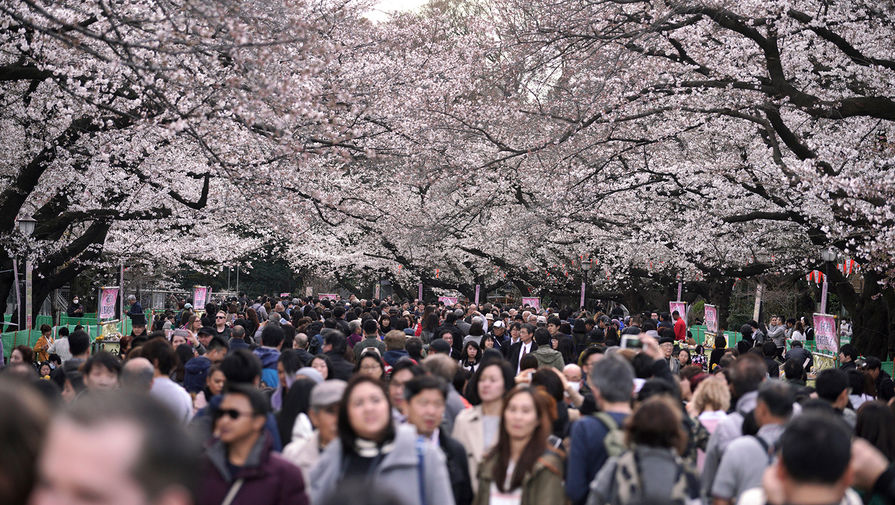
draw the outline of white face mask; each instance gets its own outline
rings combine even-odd
[[[580,390],[581,383],[579,382],[571,382],[569,383],[572,389],[577,392]]]

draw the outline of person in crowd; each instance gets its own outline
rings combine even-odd
[[[142,355],[154,365],[154,377],[150,394],[169,409],[182,425],[186,425],[192,417],[193,409],[192,400],[188,392],[170,379],[170,374],[176,365],[178,358],[170,344],[162,338],[154,338],[142,346]]]
[[[680,371],[680,364],[674,355],[674,337],[666,330],[666,334],[659,337],[658,341],[660,348],[664,354],[664,358],[670,370],[672,375],[677,375]],[[673,332],[673,329],[668,331]]]
[[[809,372],[813,364],[813,357],[811,353],[805,349],[802,341],[795,340],[792,341],[790,350],[786,352],[785,356],[786,360],[792,359],[798,362],[802,367],[805,373]]]
[[[196,472],[198,448],[190,440],[179,422],[168,409],[150,396],[120,391],[103,391],[81,397],[53,418],[45,438],[37,469],[39,485],[35,489],[29,503],[33,505],[49,505],[82,503],[109,504],[189,505],[193,503],[192,494]],[[26,503],[22,501],[3,501],[3,503]]]
[[[187,392],[192,394],[196,394],[202,391],[206,385],[208,372],[212,366],[220,363],[228,353],[229,347],[227,340],[217,336],[210,339],[206,347],[206,353],[201,356],[196,356],[189,359],[184,365],[184,374],[183,385]]]
[[[724,452],[712,487],[713,505],[730,505],[736,503],[738,497],[747,490],[759,486],[765,470],[771,463],[776,451],[775,447],[793,411],[794,396],[792,389],[788,384],[775,380],[769,380],[760,385],[753,415],[758,431],[753,435],[742,436],[732,441]]]
[[[371,347],[364,350],[355,364],[354,374],[363,374],[382,381],[385,377],[385,369],[382,358],[376,348]]]
[[[412,379],[404,385],[405,410],[408,423],[414,426],[421,437],[438,447],[444,452],[454,498],[457,505],[471,505],[473,494],[465,447],[439,428],[444,414],[449,385],[438,377],[423,375]]]
[[[58,331],[57,337],[53,343],[49,346],[48,351],[49,355],[57,354],[63,363],[72,358],[68,337],[69,335],[69,329],[66,327],[61,327]]]
[[[316,384],[311,391],[308,415],[314,429],[313,433],[310,438],[293,440],[284,447],[282,456],[300,468],[305,482],[309,482],[310,473],[320,459],[321,454],[328,444],[338,437],[338,415],[341,400],[347,384],[343,381],[335,379]]]
[[[565,365],[565,361],[562,355],[559,351],[553,349],[550,344],[551,336],[549,330],[540,328],[535,331],[534,339],[536,345],[532,351],[532,355],[536,357],[540,367],[545,367],[550,366],[561,372]]]
[[[730,402],[730,391],[722,378],[710,377],[700,382],[693,394],[693,400],[687,404],[687,412],[699,421],[709,434],[713,433],[718,424],[726,417]],[[699,449],[697,460],[697,469],[701,472],[704,466],[705,450]]]
[[[673,322],[673,329],[676,342],[686,342],[687,338],[687,322],[676,309],[671,315]]]
[[[51,415],[50,406],[40,394],[33,379],[29,380],[4,372],[0,377],[0,419],[0,432],[3,438],[3,448],[0,452],[0,503],[9,504],[21,504],[28,503],[28,499],[38,481],[37,462],[44,440],[45,430]]]
[[[382,359],[389,368],[393,367],[399,360],[409,356],[409,354],[405,349],[406,343],[408,339],[408,335],[400,330],[392,330],[386,334],[384,339],[385,349]]]
[[[88,359],[82,367],[81,372],[83,376],[85,386],[88,391],[112,390],[118,388],[119,384],[119,378],[122,366],[121,360],[106,351],[99,351]]]
[[[850,487],[855,466],[848,465],[852,459],[852,447],[850,443],[850,433],[840,420],[825,414],[811,412],[794,417],[778,441],[779,456],[769,470],[764,475],[762,486],[746,491],[740,498],[739,505],[773,505],[813,503],[818,504],[861,505],[861,499]]]
[[[815,389],[818,398],[830,404],[833,408],[852,429],[856,423],[856,413],[849,406],[849,387],[848,374],[841,368],[837,369],[824,369],[817,376],[815,383]]]
[[[227,324],[227,314],[225,310],[219,310],[216,312],[213,329],[214,331],[214,336],[224,339],[225,342],[229,340],[231,336],[231,328]]]
[[[657,395],[639,404],[625,424],[625,441],[629,449],[616,456],[609,458],[599,471],[590,486],[588,505],[613,505],[659,503],[699,503],[699,479],[687,466],[681,457],[687,442],[687,435],[682,426],[680,409],[668,395]]]
[[[358,361],[362,352],[368,347],[373,347],[379,350],[380,356],[384,354],[387,350],[385,343],[379,338],[379,326],[375,320],[371,318],[364,321],[362,326],[364,334],[364,339],[354,345],[352,349],[355,357],[355,361]]]
[[[242,325],[236,324],[230,330],[230,337],[228,343],[230,352],[240,349],[250,349],[251,346],[245,341],[246,329]]]
[[[198,497],[198,505],[218,505],[222,503],[256,505],[289,503],[299,505],[308,505],[308,499],[301,470],[272,450],[272,442],[265,431],[266,418],[269,413],[269,402],[262,392],[250,385],[234,383],[227,386],[219,406],[215,411],[215,440],[204,453]]]
[[[734,405],[734,410],[718,423],[709,440],[705,453],[704,465],[701,477],[702,491],[703,496],[710,496],[712,488],[723,453],[731,442],[744,434],[743,425],[745,417],[753,412],[757,401],[759,385],[765,380],[767,373],[767,366],[762,358],[751,353],[748,353],[736,359],[731,370],[731,401]]]
[[[775,346],[775,357],[782,356],[786,341],[786,328],[783,319],[779,316],[773,315],[770,320],[770,323],[767,328],[768,331],[767,336],[767,341],[772,342]]]
[[[876,397],[880,400],[886,402],[890,401],[895,395],[895,385],[891,376],[882,369],[880,359],[869,355],[865,360],[864,370],[870,377],[874,381],[874,385],[876,389]]]
[[[686,367],[692,365],[692,359],[690,353],[688,349],[683,348],[678,351],[676,358],[679,364],[679,369],[682,370]]]
[[[766,364],[768,376],[771,378],[779,378],[780,363],[775,360],[778,352],[778,349],[773,341],[767,341],[762,344],[761,351]]]
[[[857,365],[856,361],[858,358],[859,354],[856,347],[850,343],[841,345],[838,355],[839,360],[841,364],[839,368],[843,370],[855,369]]]
[[[267,387],[276,388],[278,384],[277,365],[284,336],[283,330],[277,325],[267,325],[261,332],[261,346],[252,351],[262,361],[262,381]]]
[[[404,391],[404,385],[413,378],[425,374],[421,367],[408,358],[405,358],[398,361],[393,368],[389,376],[388,387],[389,397],[392,404],[393,412],[393,417],[398,424],[406,422]]]
[[[323,353],[329,360],[329,373],[326,379],[334,378],[346,381],[350,380],[354,368],[353,364],[346,359],[347,345],[347,339],[342,333],[334,329],[324,329],[322,333],[324,337]]]
[[[200,410],[208,406],[209,399],[222,394],[226,379],[219,365],[211,365],[207,372],[205,379],[205,385],[202,390],[196,393],[193,403],[193,410],[194,414]]]
[[[895,411],[883,402],[879,401],[865,402],[857,411],[857,418],[854,432],[856,436],[866,440],[877,448],[890,462],[895,461]]]
[[[23,363],[30,365],[33,363],[35,354],[33,349],[26,345],[20,345],[13,348],[10,354],[10,358],[9,360],[10,364]]]
[[[580,505],[586,502],[590,483],[609,457],[604,439],[613,432],[617,433],[631,412],[631,401],[634,390],[634,370],[628,362],[619,357],[612,356],[598,361],[590,367],[589,382],[595,400],[600,410],[599,416],[585,416],[571,426],[570,439],[571,439],[566,472],[565,490],[568,497],[574,505]],[[650,338],[643,335],[642,340],[646,344]]]
[[[458,362],[441,353],[427,357],[421,364],[424,371],[429,374],[440,377],[447,383],[452,383],[456,375],[459,368]],[[450,388],[448,392],[444,417],[442,427],[448,434],[452,433],[455,420],[458,414],[468,407],[468,403],[458,392],[455,388]]]
[[[48,361],[49,357],[49,348],[55,343],[55,339],[53,336],[53,330],[51,326],[47,324],[41,324],[40,329],[41,335],[34,345],[33,349],[36,361],[41,362]]]
[[[79,296],[74,296],[66,310],[66,314],[70,317],[75,318],[79,318],[83,317],[84,313],[84,307],[81,303]]]
[[[122,367],[121,374],[119,380],[122,390],[134,394],[144,394],[148,395],[150,393],[154,377],[154,367],[145,357],[136,357],[127,360]]]
[[[519,330],[519,340],[510,346],[508,352],[508,359],[514,367],[516,375],[521,371],[520,367],[522,358],[538,349],[538,343],[533,340],[536,327],[529,324],[523,324]]]
[[[311,503],[322,503],[344,483],[359,479],[368,485],[374,483],[394,491],[401,503],[424,503],[428,505],[452,505],[454,500],[444,456],[438,448],[431,444],[420,443],[415,429],[407,425],[394,426],[388,393],[382,381],[358,374],[349,381],[344,393],[338,420],[338,437],[328,444],[315,467],[310,471]]]
[[[481,505],[510,503],[533,504],[566,502],[563,487],[563,475],[564,455],[562,451],[548,443],[554,419],[554,403],[547,393],[540,389],[527,386],[520,386],[507,393],[501,414],[501,420],[496,444],[485,457],[478,471],[478,486],[474,504]]]
[[[331,374],[332,366],[328,356],[322,354],[313,357],[308,365],[313,368],[319,372],[324,380],[328,380]]]
[[[471,373],[475,373],[476,369],[478,368],[482,358],[481,352],[481,348],[478,342],[474,340],[468,340],[464,346],[463,352],[461,356],[460,363],[461,368]]]

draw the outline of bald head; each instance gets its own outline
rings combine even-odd
[[[127,361],[122,369],[120,379],[121,387],[132,392],[149,393],[153,382],[154,370],[152,363],[145,358],[139,357]]]
[[[563,373],[569,383],[580,383],[582,379],[582,370],[578,365],[574,364],[568,364],[563,368]]]

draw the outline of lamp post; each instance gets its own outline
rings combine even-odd
[[[581,288],[581,292],[580,307],[582,310],[585,306],[586,294],[586,286],[588,279],[591,266],[590,262],[582,260],[581,267],[584,274],[584,278],[582,282]]]
[[[822,251],[821,256],[824,263],[824,278],[822,286],[821,299],[819,313],[826,314],[828,294],[828,274],[829,270],[828,265],[837,258],[836,252],[832,249],[826,249]]]
[[[33,299],[32,278],[32,271],[30,259],[26,251],[25,264],[25,330],[32,330],[32,303]],[[30,237],[34,231],[36,224],[36,220],[29,215],[27,215],[17,220],[17,225],[20,232],[26,237]],[[21,312],[21,306],[19,308]]]

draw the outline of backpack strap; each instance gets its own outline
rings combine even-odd
[[[600,411],[593,414],[609,431],[619,430],[619,426],[615,419],[612,416],[605,412]]]
[[[424,452],[424,444],[426,443],[422,437],[418,437],[416,445],[416,449],[418,460],[418,482],[420,497],[420,505],[426,505],[425,481]]]
[[[765,453],[768,459],[769,464],[773,462],[773,455],[775,451],[773,446],[769,445],[764,439],[757,435],[751,435],[751,437],[755,439],[761,446]]]

